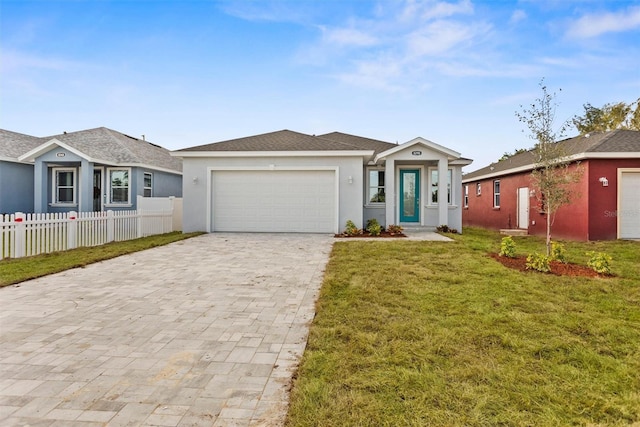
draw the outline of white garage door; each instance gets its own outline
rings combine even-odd
[[[212,231],[281,232],[334,232],[336,225],[336,203],[335,170],[309,171],[270,171],[214,171],[212,190]]]
[[[640,172],[623,172],[621,175],[620,192],[619,196],[620,204],[620,208],[618,214],[620,238],[632,238],[636,239],[640,238]]]

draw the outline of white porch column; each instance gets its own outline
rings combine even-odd
[[[448,202],[447,198],[448,164],[448,159],[444,158],[438,161],[438,225],[448,225]]]
[[[385,214],[386,226],[399,223],[395,218],[396,197],[395,192],[395,164],[394,160],[387,159],[385,163]]]

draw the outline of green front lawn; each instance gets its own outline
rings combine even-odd
[[[139,251],[193,237],[203,233],[189,233],[174,232],[120,242],[114,242],[99,246],[78,248],[71,250],[22,258],[0,260],[0,287],[9,285],[74,268],[81,267],[97,262],[134,252]]]
[[[570,262],[586,264],[588,250],[605,251],[613,257],[612,271],[617,277],[586,279],[510,270],[486,255],[499,250],[501,235],[480,229],[467,229],[452,242],[336,242],[328,265],[308,343],[291,395],[287,426],[357,426],[628,425],[640,421],[640,243],[619,241],[590,243],[564,242]],[[545,250],[543,241],[534,237],[514,238],[520,254]]]

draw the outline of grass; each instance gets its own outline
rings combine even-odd
[[[198,235],[202,233],[189,233],[174,232],[120,242],[116,242],[94,247],[84,247],[66,251],[21,258],[0,260],[0,287],[9,285],[78,267],[83,267],[89,264],[158,246],[164,245]]]
[[[287,426],[482,426],[637,425],[640,421],[640,243],[620,241],[589,243],[564,242],[569,262],[587,264],[587,250],[605,251],[613,257],[613,278],[574,278],[511,270],[486,255],[499,250],[501,236],[494,232],[467,228],[464,235],[454,237],[456,242],[339,242],[334,245],[317,305],[317,313],[310,330],[309,341],[292,390]],[[514,238],[519,254],[544,250],[544,242],[536,237]]]

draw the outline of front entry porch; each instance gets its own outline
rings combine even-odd
[[[384,164],[384,220],[386,225],[397,224],[407,227],[415,226],[422,227],[435,227],[443,225],[462,230],[461,194],[462,166],[469,164],[470,160],[461,158],[459,153],[422,138],[417,138],[413,140],[378,154],[372,163],[379,168]]]

